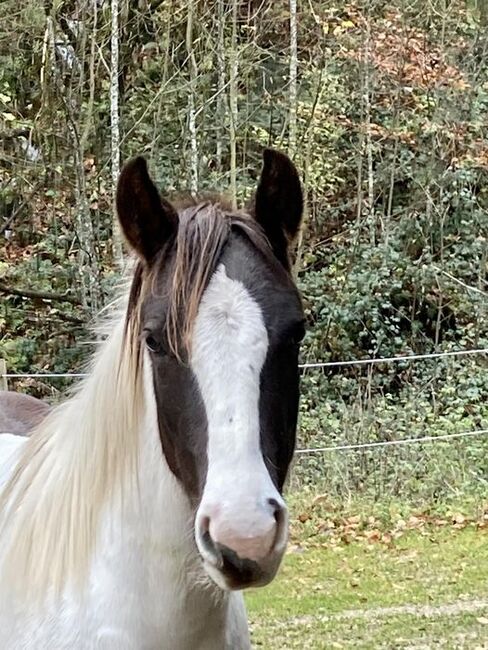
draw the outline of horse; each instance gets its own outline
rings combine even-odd
[[[8,391],[0,391],[0,433],[7,433],[24,436],[26,435],[40,423],[49,411],[49,406],[40,400],[25,394]]]
[[[302,191],[296,168],[284,153],[265,149],[260,177],[250,206],[237,210],[222,199],[195,198],[179,204],[162,196],[151,179],[144,158],[136,157],[122,168],[115,196],[120,229],[135,256],[130,287],[107,324],[107,335],[92,360],[88,375],[68,398],[48,414],[28,438],[0,435],[0,647],[4,650],[92,650],[248,650],[251,646],[242,589],[269,584],[279,568],[287,543],[288,515],[282,492],[295,446],[299,393],[298,353],[304,330],[304,310],[290,270],[289,248],[300,226],[303,208]]]

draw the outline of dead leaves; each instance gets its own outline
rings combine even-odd
[[[391,78],[407,92],[417,88],[425,90],[437,87],[448,87],[458,91],[464,91],[470,86],[463,73],[454,65],[449,63],[440,49],[430,42],[428,33],[416,27],[407,27],[402,13],[398,10],[390,10],[381,18],[374,20],[369,26],[369,48],[345,48],[341,56],[362,62],[368,50],[369,61],[378,72]],[[357,21],[358,29],[364,32],[367,28],[365,16]]]
[[[324,547],[337,550],[342,546],[357,542],[362,542],[371,545],[379,544],[387,548],[393,547],[396,541],[409,532],[414,531],[428,538],[432,538],[432,530],[436,528],[449,527],[456,531],[470,526],[477,530],[488,529],[488,502],[477,516],[471,516],[458,511],[449,511],[444,514],[439,514],[428,512],[418,512],[405,517],[397,515],[381,518],[371,514],[355,514],[345,513],[331,503],[325,495],[319,495],[312,499],[309,505],[301,510],[291,521],[291,552],[302,552],[307,547]]]

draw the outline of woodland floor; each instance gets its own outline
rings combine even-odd
[[[357,649],[406,649],[425,650],[433,648],[488,650],[488,531],[486,514],[478,521],[465,519],[461,514],[456,514],[445,524],[438,525],[414,517],[416,525],[410,527],[407,520],[401,534],[385,533],[375,528],[355,536],[340,535],[332,542],[323,536],[307,537],[303,544],[294,538],[279,577],[267,588],[248,592],[247,599],[254,647],[268,650],[307,649],[314,650],[334,648]]]

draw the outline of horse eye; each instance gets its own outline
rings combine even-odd
[[[147,348],[152,352],[156,354],[160,353],[164,350],[160,342],[156,340],[151,334],[147,335],[145,340]]]

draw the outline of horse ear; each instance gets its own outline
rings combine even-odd
[[[123,168],[120,175],[117,188],[116,199],[117,213],[122,230],[129,244],[142,259],[150,263],[156,254],[175,231],[177,227],[178,216],[172,205],[161,197],[149,175],[145,158],[137,157],[128,162]]]
[[[263,167],[255,197],[254,216],[263,228],[272,246],[276,256],[288,270],[290,266],[289,257],[289,247],[299,230],[303,212],[303,195],[298,173],[294,165],[286,155],[275,150],[265,149],[263,153]]]

